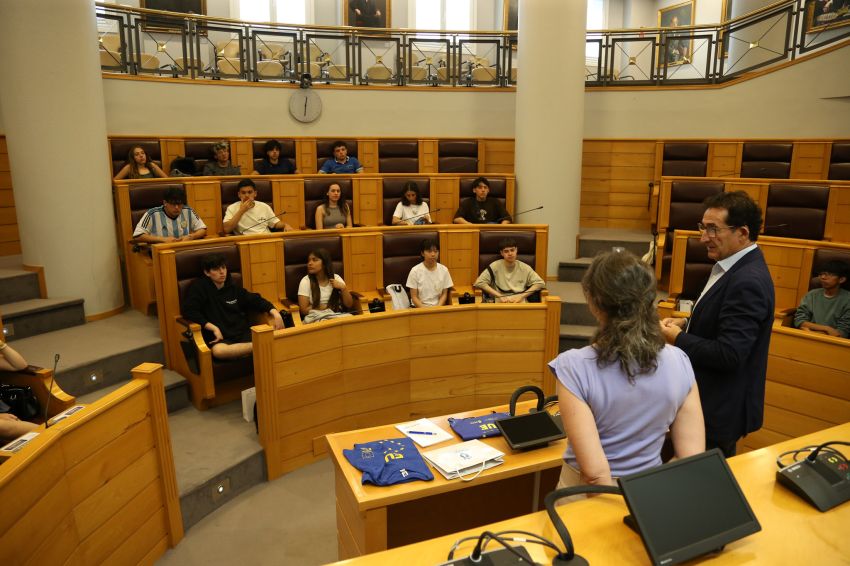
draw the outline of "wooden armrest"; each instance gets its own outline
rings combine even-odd
[[[65,393],[55,381],[51,384],[53,374],[52,370],[29,365],[27,368],[15,372],[3,373],[3,383],[10,385],[31,387],[43,411],[48,402],[49,397],[48,414],[49,418],[73,406],[76,401],[75,397]],[[36,418],[37,422],[42,422],[43,413]]]

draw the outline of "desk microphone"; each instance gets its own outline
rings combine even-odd
[[[273,218],[279,218],[287,213],[284,211],[280,213],[268,218],[265,218],[256,223],[255,224],[248,227],[243,230],[243,233],[248,231],[259,225],[267,223],[267,221]]]
[[[45,424],[45,429],[49,427],[50,425],[48,421],[48,411],[50,399],[52,395],[52,388],[54,384],[55,380],[56,372],[58,364],[60,358],[60,354],[56,353],[54,357],[54,365],[49,388],[48,389],[48,395],[45,404],[43,419]]]
[[[543,209],[545,207],[541,205],[541,206],[523,211],[522,211],[512,216],[515,218],[526,213]],[[511,215],[508,215],[498,218],[493,222],[498,223],[506,219],[511,219]]]
[[[555,504],[558,499],[574,495],[595,493],[602,494],[612,494],[623,495],[619,487],[611,486],[579,485],[576,486],[558,489],[547,494],[544,500],[544,504],[548,515],[556,531],[564,543],[565,549],[563,553],[559,552],[553,559],[552,566],[561,566],[569,564],[573,566],[587,566],[587,560],[576,554],[571,537],[565,525],[555,509]]]
[[[401,222],[405,223],[411,220],[412,220],[434,213],[441,211],[442,209],[439,208],[434,210],[429,210],[428,212],[413,216]],[[434,222],[430,222],[431,225]],[[401,225],[403,224],[399,224],[397,225]]]

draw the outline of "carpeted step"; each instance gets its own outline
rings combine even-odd
[[[0,267],[0,305],[31,299],[40,298],[40,291],[38,277],[35,272],[27,271],[21,269]]]
[[[41,334],[85,324],[85,316],[82,298],[68,299],[55,298],[51,299],[32,298],[5,304],[0,309],[3,318],[4,333],[9,341],[22,339]]]

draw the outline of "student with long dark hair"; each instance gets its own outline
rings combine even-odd
[[[354,299],[348,290],[344,281],[339,275],[334,274],[332,260],[329,251],[323,248],[318,248],[309,253],[307,263],[307,273],[300,282],[298,290],[299,309],[304,323],[308,324],[320,320],[351,315],[343,310],[350,309],[354,303]]]
[[[166,173],[158,166],[149,159],[144,149],[137,145],[130,148],[127,158],[127,162],[122,168],[114,177],[115,181],[126,178],[133,179],[151,178],[158,177],[162,178],[167,177]]]
[[[392,225],[412,225],[431,224],[432,222],[428,203],[422,200],[417,184],[413,181],[408,181],[404,186],[404,191],[403,196],[393,212]]]
[[[335,228],[344,228],[353,226],[351,211],[350,206],[342,196],[340,184],[334,183],[328,186],[328,190],[320,205],[316,208],[315,215],[315,221],[316,229]]]
[[[665,344],[655,307],[656,281],[650,269],[636,257],[626,252],[607,252],[596,257],[582,280],[582,285],[589,307],[599,325],[590,346],[564,352],[548,365],[558,381],[557,390],[564,429],[569,440],[564,459],[559,487],[580,484],[615,485],[617,477],[641,471],[661,464],[661,448],[668,430],[671,434],[676,457],[686,457],[705,450],[703,417],[693,370],[687,356],[678,348]]]

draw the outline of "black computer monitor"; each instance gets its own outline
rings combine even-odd
[[[619,478],[619,484],[652,564],[668,566],[720,549],[726,544],[759,531],[761,527],[720,451],[715,449],[707,452],[660,466],[650,470]]]

